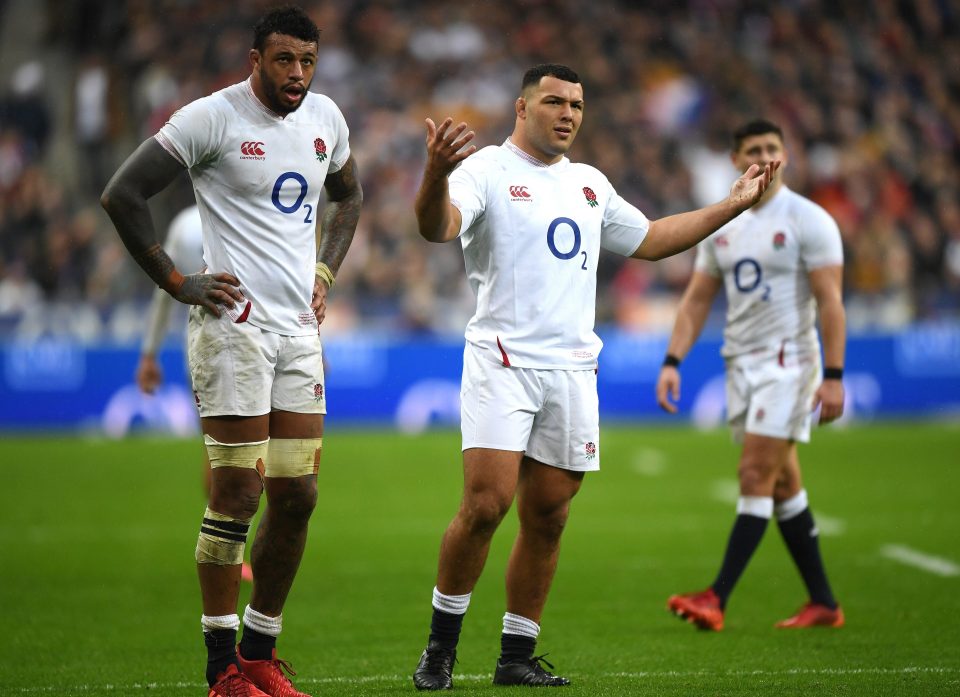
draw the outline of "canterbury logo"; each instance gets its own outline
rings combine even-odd
[[[264,143],[259,141],[248,141],[242,143],[240,147],[241,153],[248,156],[259,156],[261,157],[265,155],[263,148]]]
[[[527,186],[518,186],[514,185],[509,187],[510,195],[514,198],[530,198],[531,194],[527,190]]]

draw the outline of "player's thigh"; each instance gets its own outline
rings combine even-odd
[[[249,417],[267,414],[270,410],[270,396],[275,370],[278,336],[260,329],[248,323],[235,324],[225,316],[215,317],[200,306],[193,306],[190,311],[188,326],[188,358],[191,380],[200,417],[234,416]]]
[[[486,360],[477,349],[468,344],[464,353],[464,363],[461,387],[461,417],[462,447],[464,451],[473,448],[518,452],[526,451],[535,413],[540,409],[542,401],[541,390],[532,372],[525,369],[508,367]]]
[[[288,412],[321,416],[326,413],[326,396],[322,348],[319,336],[315,334],[303,336],[280,337],[274,378],[270,397],[271,409],[275,412]]]
[[[496,517],[501,516],[510,508],[516,492],[523,453],[519,451],[515,451],[484,448],[467,448],[463,453],[464,486],[462,507],[468,510],[483,508],[489,509],[488,515]]]
[[[526,456],[522,462],[518,494],[518,507],[521,517],[532,515],[538,516],[551,515],[558,511],[564,512],[570,502],[580,489],[586,472],[560,468],[548,465]]]
[[[596,372],[592,370],[544,370],[539,372],[541,381],[546,384],[544,404],[535,416],[527,452],[528,456],[539,462],[553,467],[580,472],[597,470],[600,466],[599,409]]]

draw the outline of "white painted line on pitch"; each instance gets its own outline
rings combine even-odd
[[[881,548],[881,555],[889,559],[938,575],[946,577],[953,577],[960,576],[960,566],[952,561],[947,559],[926,554],[903,545],[887,545]]]
[[[643,448],[635,451],[632,456],[631,461],[631,467],[633,471],[643,476],[654,477],[661,475],[666,469],[668,459],[664,451],[651,448]]]
[[[611,672],[601,674],[596,677],[617,677],[629,679],[711,677],[742,677],[757,676],[769,678],[786,677],[802,675],[839,676],[870,675],[908,675],[923,674],[952,675],[960,673],[960,669],[935,666],[907,666],[900,668],[797,668],[781,670],[756,670],[698,671],[657,671]],[[35,686],[16,689],[21,694],[76,692],[115,692],[128,695],[131,690],[182,689],[207,689],[206,683],[177,681],[168,683],[135,683],[127,685],[116,684],[56,686]],[[399,682],[408,683],[411,679],[409,675],[388,675],[345,677],[334,677],[298,680],[298,684],[323,685],[359,685],[382,682]],[[455,674],[453,682],[491,682],[492,674]]]
[[[828,516],[815,511],[814,516],[815,523],[822,536],[830,537],[839,536],[845,533],[847,527],[846,522],[841,519]]]
[[[711,495],[713,499],[724,503],[735,504],[739,497],[739,484],[736,480],[726,479],[713,481],[711,485]]]

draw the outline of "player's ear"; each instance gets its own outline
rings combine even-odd
[[[518,117],[525,118],[526,106],[526,102],[525,98],[521,96],[516,99],[515,104],[515,111]]]
[[[259,67],[262,57],[260,53],[257,49],[251,48],[248,55],[250,64],[252,69],[256,71]]]

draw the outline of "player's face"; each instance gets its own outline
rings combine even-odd
[[[778,178],[786,165],[787,155],[782,141],[777,134],[772,132],[744,138],[739,149],[732,156],[733,165],[740,171],[744,172],[753,164],[758,164],[762,169],[769,161],[780,160],[782,164],[776,175]]]
[[[582,86],[578,83],[571,83],[552,76],[544,76],[537,87],[527,89],[526,93],[517,100],[517,113],[522,122],[523,144],[530,148],[538,158],[549,164],[556,162],[570,149],[581,124],[584,106]]]
[[[269,108],[278,114],[285,115],[293,112],[300,107],[308,91],[313,78],[316,65],[317,44],[283,34],[273,33],[267,39],[262,52],[252,49],[250,53],[254,78],[254,91]]]

